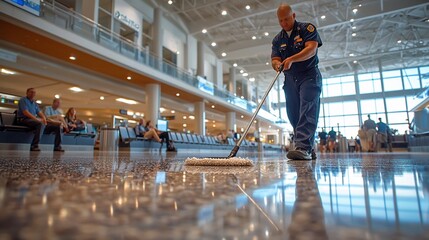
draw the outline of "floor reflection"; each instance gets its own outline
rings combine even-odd
[[[156,151],[141,153],[54,153],[2,152],[0,159],[0,235],[6,238],[92,238],[162,239],[335,239],[428,238],[429,212],[429,165],[427,154],[368,154],[356,155],[326,154],[317,161],[305,161],[287,162],[278,156],[249,155],[257,164],[253,167],[248,168],[191,167],[183,165],[183,160],[191,154],[184,152],[170,154]],[[191,155],[207,155],[207,153],[196,152]]]

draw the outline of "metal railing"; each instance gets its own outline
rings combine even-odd
[[[185,70],[178,67],[160,58],[149,52],[148,48],[143,48],[137,44],[129,40],[110,30],[77,12],[57,3],[54,1],[45,1],[41,3],[41,10],[40,17],[47,21],[85,38],[94,42],[102,46],[118,53],[128,58],[150,67],[182,81],[187,84],[201,90],[201,82],[198,77],[190,74]],[[210,86],[212,89],[211,94],[220,98],[229,103],[239,107],[251,113],[256,109],[257,104],[253,102],[240,98],[223,89],[220,89],[215,86]],[[263,106],[259,115],[273,122],[279,122],[279,118],[269,112],[268,106]]]

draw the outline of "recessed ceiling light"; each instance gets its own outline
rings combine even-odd
[[[55,94],[54,96],[57,100],[58,98],[59,100],[60,96],[59,94]]]
[[[132,105],[138,104],[137,103],[136,101],[123,98],[117,98],[116,101],[121,102]]]
[[[214,124],[211,126],[216,127],[216,125]]]
[[[358,11],[358,8],[357,10],[356,8],[352,10],[355,15]]]
[[[175,110],[171,110],[171,113],[174,114],[175,112]]]
[[[354,60],[353,63],[355,64],[359,61],[356,60]]]
[[[350,22],[354,22],[354,19],[350,19]]]
[[[194,120],[195,118],[195,116],[191,115],[190,114],[189,119]]]
[[[266,65],[269,65],[269,62],[266,62]]]
[[[168,2],[169,5],[173,4],[173,2],[174,1],[170,0]]]
[[[84,90],[78,87],[72,87],[68,89],[74,92],[81,92]]]
[[[98,99],[103,100],[105,99],[104,96],[99,96],[101,97]]]
[[[240,70],[240,73],[244,73],[244,70]]]
[[[212,123],[216,123],[215,119],[214,121],[213,119]]]
[[[203,34],[207,33],[207,29],[202,29],[202,33],[205,33]]]
[[[350,53],[349,56],[353,57],[354,55],[355,57],[354,53]]]
[[[357,34],[356,33],[352,33],[352,35],[354,38]]]
[[[242,114],[241,116],[242,120],[244,117]]]
[[[403,42],[400,40],[397,41],[398,45],[399,44]]]
[[[87,119],[90,121],[91,121],[94,119],[92,118]]]
[[[187,116],[185,116],[181,117],[185,120],[187,119]]]
[[[214,109],[215,107],[215,105],[213,105],[210,107]]]
[[[227,15],[227,11],[225,10],[224,10],[220,13],[224,16]]]
[[[360,7],[362,7],[362,4],[357,5]]]
[[[252,40],[255,40],[256,38],[256,36],[252,36]]]
[[[239,64],[235,63],[234,62],[233,67],[237,67],[238,65]]]
[[[36,103],[41,104],[42,104],[42,101],[40,100],[36,100]]]
[[[353,31],[355,28],[356,30],[356,26],[352,26]]]
[[[76,61],[76,57],[74,56],[70,56],[69,59],[74,61],[75,59]]]
[[[176,51],[176,54],[179,55],[181,53],[178,51]]]
[[[128,75],[127,80],[131,80],[132,78],[133,77],[129,76]]]
[[[1,71],[1,73],[6,74],[12,75],[16,73],[15,72],[2,68]]]
[[[327,16],[323,15],[322,14],[321,19],[325,19],[326,17]]]
[[[250,5],[246,5],[245,8],[248,10],[250,10],[251,6],[250,8]]]
[[[265,36],[269,36],[269,33],[267,32],[264,33]]]
[[[256,78],[253,77],[249,78],[250,83],[251,82],[254,82],[256,80],[254,79]]]
[[[243,73],[242,76],[247,77],[248,75],[248,73]]]
[[[222,54],[222,57],[225,57],[227,54],[224,52],[222,52],[221,56]]]
[[[176,96],[179,97],[180,95],[180,93],[176,93]]]
[[[217,45],[216,42],[212,42],[211,45],[213,47],[215,47]]]

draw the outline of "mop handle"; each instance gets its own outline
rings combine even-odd
[[[255,111],[244,132],[237,143],[236,143],[235,147],[239,147],[246,136],[259,111],[266,99],[268,95],[278,78],[283,69],[283,63],[279,68],[276,76],[270,84],[263,97],[257,107]]]

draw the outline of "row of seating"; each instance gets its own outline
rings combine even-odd
[[[0,149],[21,150],[28,149],[34,137],[34,133],[30,127],[18,125],[16,121],[16,113],[0,112]],[[97,136],[97,132],[93,128],[92,124],[87,124],[87,130],[84,132],[72,132],[63,134],[62,145],[65,150],[89,150],[93,151]],[[43,134],[40,144],[42,149],[49,149],[53,147],[54,139],[54,134]]]

